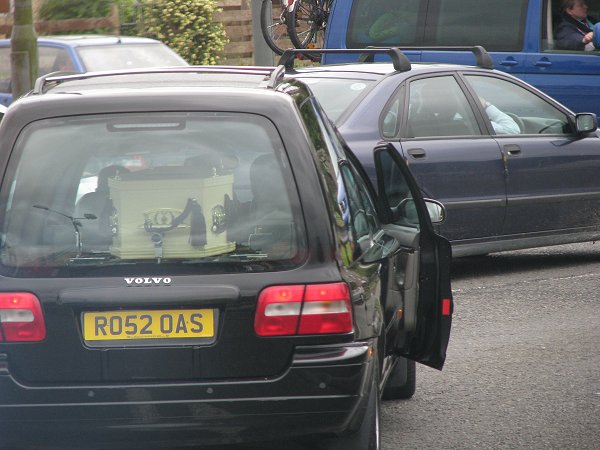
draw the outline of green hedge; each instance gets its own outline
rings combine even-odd
[[[228,42],[224,27],[221,23],[214,22],[213,17],[218,8],[214,0],[172,0],[150,1],[144,2],[143,19],[144,35],[163,41],[191,64],[216,64],[219,58],[219,54]]]

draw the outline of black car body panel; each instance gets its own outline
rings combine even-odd
[[[281,82],[279,68],[207,68],[203,67],[59,77],[39,81],[42,89],[14,103],[1,125],[0,164],[3,175],[0,191],[0,223],[3,227],[0,265],[0,446],[87,448],[233,444],[282,439],[371,439],[373,398],[372,385],[386,379],[400,354],[439,369],[443,366],[450,328],[452,301],[449,276],[450,249],[446,241],[435,234],[425,204],[402,161],[397,162],[416,204],[419,220],[397,226],[350,151],[302,82]],[[410,327],[403,312],[410,298],[413,309]]]

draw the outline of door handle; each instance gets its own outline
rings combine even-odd
[[[504,145],[504,152],[509,156],[516,156],[520,155],[521,151],[521,147],[515,144]]]
[[[509,58],[499,62],[499,64],[506,67],[512,67],[518,65],[518,62],[512,58]]]
[[[421,159],[425,157],[426,153],[424,149],[422,148],[411,148],[413,149],[408,149],[407,152],[410,156],[416,159]]]
[[[548,59],[544,57],[533,64],[536,66],[544,68],[553,66],[552,65],[552,62],[548,60]]]

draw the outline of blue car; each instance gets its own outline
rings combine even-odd
[[[63,36],[47,36],[38,38],[38,56],[39,64],[38,75],[41,76],[54,71],[82,72],[162,66],[184,66],[189,65],[185,60],[163,43],[149,38],[90,35],[65,35]],[[0,39],[0,104],[8,105],[12,102],[11,79],[11,39]]]
[[[454,256],[485,254],[492,252],[600,239],[600,140],[595,113],[575,113],[532,86],[513,76],[493,69],[490,55],[482,47],[474,47],[478,66],[419,63],[410,62],[399,49],[343,50],[324,50],[328,53],[362,53],[364,60],[384,55],[394,63],[363,63],[332,65],[294,69],[294,54],[308,51],[287,51],[280,62],[287,66],[288,76],[299,79],[308,85],[375,182],[394,177],[394,173],[376,173],[371,149],[378,141],[385,141],[407,162],[425,196],[442,202],[447,210],[447,219],[440,228],[441,234],[451,241]],[[395,188],[400,196],[404,187],[399,183]]]
[[[588,50],[568,48],[561,40],[560,30],[561,17],[561,0],[345,0],[334,2],[328,19],[324,48],[362,48],[370,46],[397,46],[414,48],[405,52],[412,61],[432,61],[470,65],[469,51],[449,51],[431,46],[468,46],[481,45],[489,51],[495,68],[513,75],[536,87],[576,112],[593,112],[600,115],[600,84],[597,77],[600,72],[600,43]],[[600,0],[586,0],[588,14],[594,20],[600,20]],[[322,63],[337,63],[351,61],[351,55],[329,54],[323,57]]]

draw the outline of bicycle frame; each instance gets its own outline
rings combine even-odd
[[[294,7],[300,0],[282,0],[282,5],[287,8],[288,12],[292,12]],[[332,2],[332,0],[318,0],[318,3],[321,3],[321,5],[324,9],[328,11],[330,9]]]

